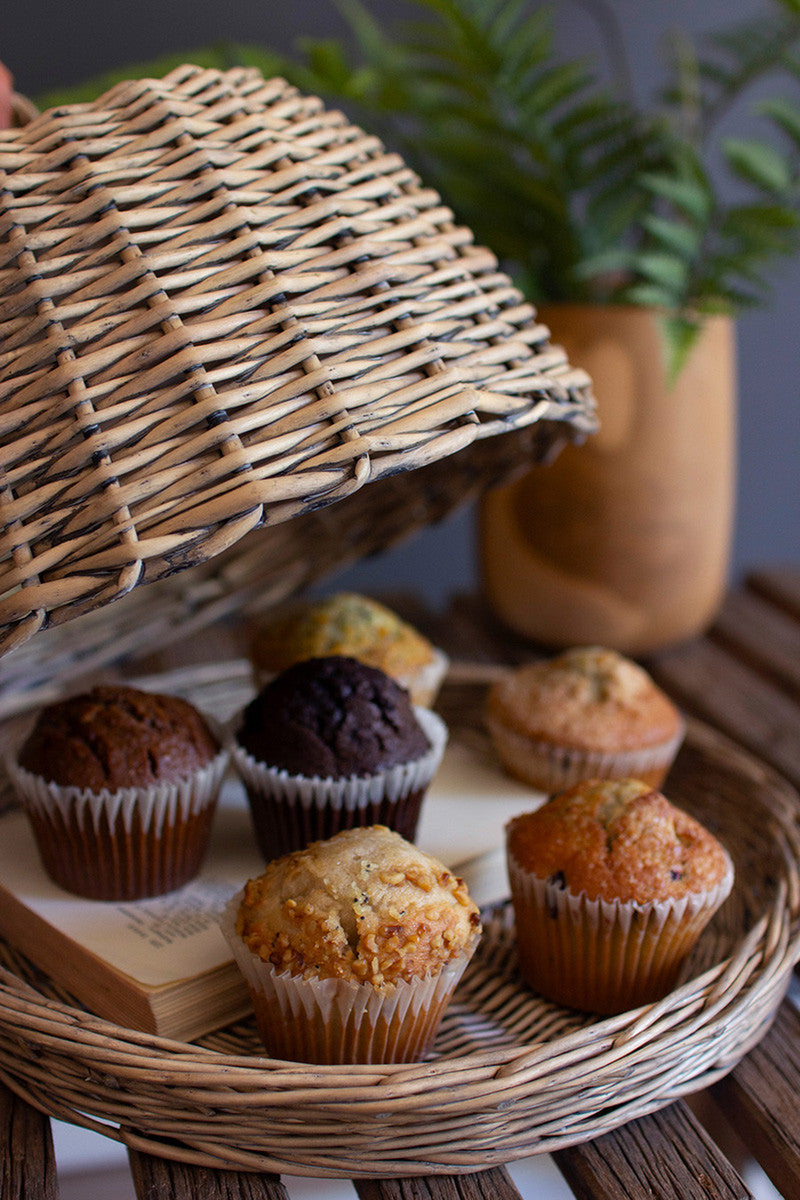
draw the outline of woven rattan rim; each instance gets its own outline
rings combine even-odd
[[[507,904],[486,914],[486,935],[437,1038],[435,1061],[409,1066],[316,1067],[261,1058],[253,1022],[239,1022],[192,1045],[128,1031],[79,1010],[6,947],[0,972],[0,1079],[50,1115],[97,1130],[132,1147],[201,1165],[324,1176],[407,1175],[477,1169],[589,1139],[721,1078],[758,1041],[774,1018],[800,953],[800,844],[797,795],[785,781],[711,729],[691,722],[686,743],[670,776],[668,793],[715,829],[730,850],[738,872],[734,891],[700,941],[685,982],[660,1002],[616,1017],[594,1020],[542,1002],[521,985],[515,973],[513,926]],[[191,677],[180,680],[192,695]]]
[[[583,437],[595,424],[586,374],[572,368],[489,252],[477,246],[438,197],[376,139],[280,79],[266,81],[256,70],[213,71],[187,66],[160,80],[126,81],[94,102],[49,110],[0,135],[0,650],[12,649],[39,632],[188,566],[209,562],[249,534],[330,507],[342,527],[329,553],[365,553],[403,529],[424,524],[461,499],[464,482],[533,458],[566,439]],[[434,477],[430,503],[417,504],[410,488],[393,521],[373,527],[365,545],[352,548],[353,512],[339,504],[396,473],[421,470],[471,451],[462,467]],[[515,438],[496,459],[477,450],[488,439],[522,433],[539,423],[540,439]],[[297,557],[304,583],[311,557],[302,545]],[[284,587],[296,582],[284,563]]]

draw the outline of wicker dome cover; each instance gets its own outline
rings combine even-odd
[[[337,562],[366,553],[443,514],[467,493],[595,428],[588,378],[571,365],[497,264],[399,158],[322,102],[250,69],[221,72],[184,67],[164,79],[124,82],[93,103],[48,110],[0,137],[0,651],[18,646],[40,630],[114,601],[136,587],[244,548],[248,561],[270,562],[274,591],[293,589]],[[255,552],[244,535],[291,519],[291,532]]]

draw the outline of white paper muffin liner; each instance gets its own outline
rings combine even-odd
[[[478,933],[464,952],[447,963],[437,973],[407,981],[399,981],[381,988],[368,983],[339,979],[304,978],[276,968],[251,951],[236,932],[236,920],[243,893],[239,892],[228,902],[219,924],[248,986],[253,1003],[259,1034],[271,1057],[284,1060],[334,1064],[357,1063],[369,1064],[419,1061],[429,1053],[446,1007],[479,941]]]
[[[45,870],[55,882],[70,892],[93,899],[124,900],[162,894],[188,882],[198,871],[208,843],[212,817],[230,756],[223,748],[210,762],[183,780],[154,784],[145,788],[103,789],[99,791],[58,785],[19,766],[13,757],[5,765],[30,820]]]
[[[259,762],[231,737],[228,743],[233,763],[244,782],[259,846],[266,861],[304,847],[313,841],[325,839],[344,829],[375,824],[385,825],[413,842],[424,795],[440,764],[448,736],[447,727],[437,713],[415,705],[415,715],[430,744],[430,749],[418,759],[369,776],[337,779],[293,775]],[[231,726],[236,730],[240,718]]]
[[[655,787],[659,787],[675,758],[685,735],[684,721],[673,737],[661,743],[636,749],[607,752],[557,746],[547,741],[534,739],[509,728],[491,714],[486,714],[486,724],[499,758],[508,772],[539,790],[552,793],[563,790],[588,779],[604,779],[637,778]]]
[[[727,871],[718,885],[707,892],[689,894],[681,899],[649,902],[590,900],[585,893],[575,894],[556,882],[539,878],[524,869],[509,851],[508,864],[521,974],[532,988],[548,998],[569,1007],[604,1014],[621,1012],[659,999],[673,987],[685,959],[704,928],[731,891],[735,873],[727,853]]]

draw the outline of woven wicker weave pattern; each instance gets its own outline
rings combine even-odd
[[[320,101],[250,70],[222,73],[185,67],[164,80],[123,83],[95,103],[46,112],[0,139],[0,424],[0,501],[4,543],[0,556],[0,647],[8,649],[47,625],[114,599],[140,584],[214,557],[261,524],[274,524],[338,501],[377,479],[440,460],[487,436],[540,422],[562,424],[562,436],[579,436],[594,427],[587,378],[571,367],[497,265],[399,158]]]

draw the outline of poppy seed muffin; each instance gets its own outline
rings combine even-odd
[[[445,867],[384,826],[347,830],[269,864],[261,877],[249,881],[230,907],[224,928],[250,986],[262,1039],[275,1056],[325,1062],[411,1061],[426,1053],[448,1000],[478,941],[481,920],[464,884]]]
[[[687,954],[733,885],[733,868],[727,852],[704,826],[640,780],[587,780],[555,796],[539,809],[512,819],[507,828],[507,853],[521,970],[528,983],[549,998],[569,1006],[604,1013],[617,1012],[658,998],[670,989]]]
[[[428,706],[433,703],[448,665],[447,657],[411,625],[386,606],[358,593],[342,591],[317,600],[298,600],[262,622],[256,629],[251,640],[251,655],[259,683],[306,658],[347,656],[383,671],[408,690],[414,704]]]
[[[58,886],[83,897],[106,900],[129,900],[158,895],[181,886],[196,875],[207,849],[216,802],[228,757],[204,718],[190,703],[178,697],[152,693],[122,685],[103,685],[44,707],[8,769],[28,814],[44,868]]]
[[[575,647],[551,659],[531,663],[510,671],[493,685],[487,696],[485,717],[487,728],[503,765],[509,773],[540,790],[551,793],[588,778],[636,778],[660,787],[683,739],[685,724],[679,710],[642,667],[616,652],[599,647]]]
[[[245,784],[258,845],[267,861],[349,828],[383,823],[410,839],[414,837],[425,792],[439,764],[448,733],[441,719],[429,710],[412,705],[407,692],[382,671],[343,655],[299,661],[269,682],[245,709],[231,747],[233,760]]]

